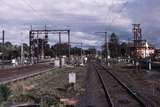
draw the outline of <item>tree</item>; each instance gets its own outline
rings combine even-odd
[[[9,59],[20,57],[21,49],[21,47],[17,45],[13,45],[12,43],[7,41],[6,43],[5,41],[4,48],[4,53],[3,53],[6,60],[11,60]],[[1,46],[0,45],[1,49],[1,53],[2,51],[2,44],[0,44]]]
[[[24,56],[24,57],[28,57],[29,55],[29,49],[30,49],[28,45],[25,43],[23,43]]]
[[[14,45],[13,47],[12,43],[7,41],[6,43],[5,41],[4,48],[4,54],[3,52],[5,59],[9,59],[7,60],[11,59],[12,52],[14,49]]]
[[[120,49],[120,53],[122,57],[126,57],[127,55],[127,50],[128,48],[127,43],[123,42],[122,44],[121,42]]]
[[[90,54],[96,54],[96,49],[94,47],[92,48],[87,49],[89,50]]]
[[[53,45],[51,48],[53,52],[55,55],[55,56],[64,55],[68,55],[68,53],[69,47],[67,43],[60,43],[62,44],[56,43],[58,44]]]
[[[76,47],[72,47],[74,48],[71,48],[71,53],[72,55],[76,55],[80,56],[81,54],[81,48]]]
[[[13,47],[12,43],[7,41],[5,44],[5,47],[11,49]]]
[[[116,57],[120,56],[119,53],[120,48],[119,39],[115,33],[112,33],[110,37],[109,44],[108,42],[109,47],[110,55],[112,58],[116,58]]]
[[[48,56],[55,57],[54,52],[54,47],[52,46],[51,48],[49,44],[46,44],[44,54],[45,52],[45,56]]]

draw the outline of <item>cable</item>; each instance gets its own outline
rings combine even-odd
[[[119,10],[119,14],[123,12],[124,8],[127,6],[128,2],[128,1],[125,3],[124,4],[120,11]],[[114,21],[117,21],[115,20],[119,17],[115,17],[111,22],[112,25]]]
[[[111,15],[112,12],[113,14],[112,10],[112,6],[114,3],[114,1],[112,0],[111,7],[107,10],[109,10],[109,16],[107,18],[109,17],[109,20],[111,20],[111,22],[108,27],[108,28],[112,26],[110,25],[114,24],[112,23],[116,21],[117,17],[113,18],[111,18],[112,13]],[[128,2],[128,1],[125,3],[124,4],[120,11],[119,10],[119,14],[123,12],[124,8],[127,6]],[[106,27],[106,29],[107,29],[107,28]]]
[[[27,4],[28,8],[29,6],[31,10],[36,14],[42,18],[43,18],[43,21],[45,18],[45,21],[49,20],[45,17],[43,17],[45,16],[41,14],[34,8],[32,6],[29,2],[25,0],[20,0],[24,3],[22,4]]]
[[[40,16],[41,20],[45,21],[45,23],[46,23],[48,19],[42,15],[38,13],[38,11],[34,8],[32,7],[28,1],[24,0],[20,0],[22,4],[23,2],[23,5],[26,5],[27,3],[27,7],[28,7],[38,16]],[[2,5],[4,2],[5,6],[7,6],[9,8],[14,8],[16,7],[10,4],[11,3],[6,3],[6,1],[4,0],[0,0],[2,3],[3,1]]]

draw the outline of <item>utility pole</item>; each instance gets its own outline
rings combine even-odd
[[[108,40],[107,32],[95,32],[99,34],[104,34],[105,36],[105,43],[104,41],[105,45],[105,60],[107,64],[107,66],[110,66],[109,60],[110,56],[109,53]]]
[[[59,32],[59,60],[60,68],[62,68],[62,64],[61,53],[61,47],[62,49],[61,44],[61,32]]]
[[[45,57],[44,49],[45,47],[45,43],[44,43],[46,39],[46,36],[48,39],[47,35],[48,37],[46,30],[47,30],[47,26],[45,24],[45,37],[43,37],[41,43],[42,41],[42,45],[41,50],[42,48],[41,52],[42,50],[41,55],[42,61]]]
[[[45,57],[44,51],[45,45],[44,41],[45,43],[45,37],[47,36],[46,31],[47,28],[45,24],[45,36],[42,37],[41,42],[42,43],[41,50],[42,48],[41,53],[41,59],[43,60]]]
[[[83,43],[81,42],[71,42],[71,44],[77,44],[79,47],[80,45],[80,62],[84,63],[83,62],[83,58],[82,58],[84,53],[83,52]],[[73,49],[73,55],[76,55],[77,50],[76,52],[75,48],[75,46]],[[79,56],[79,53],[77,53],[78,54]]]
[[[2,68],[4,68],[4,50],[5,52],[4,45],[4,41],[5,31],[3,29],[2,34]]]
[[[41,57],[43,61],[44,58],[44,39],[42,39],[42,54]]]
[[[70,54],[71,49],[70,36],[70,30],[68,30],[68,54],[69,64],[71,63],[70,59],[71,61]]]
[[[81,58],[82,60],[83,52],[83,48],[82,50],[83,43],[81,43]]]
[[[21,64],[24,64],[24,53],[23,42],[21,45]]]
[[[32,36],[30,35],[32,35],[30,30],[29,32],[29,59],[31,64],[32,62],[32,53],[31,49],[32,51],[31,44],[31,40]],[[31,26],[31,30],[32,30],[32,24]]]
[[[40,57],[39,52],[39,36],[37,32],[37,41],[36,39],[37,45],[37,62],[36,63],[40,62],[39,61],[39,55]]]
[[[81,41],[81,63],[83,66],[83,48],[82,50],[83,43]]]
[[[21,55],[20,59],[21,57],[20,62],[22,64],[24,64],[24,52],[23,45],[23,41],[21,44]],[[21,37],[23,37],[23,33],[21,31]],[[22,41],[22,40],[21,39],[21,41]]]
[[[108,63],[107,57],[108,59],[107,55],[109,54],[107,54],[108,50],[108,46],[107,37],[107,32],[103,32],[105,33],[105,54],[106,62]],[[107,52],[106,53],[106,51],[107,51]]]

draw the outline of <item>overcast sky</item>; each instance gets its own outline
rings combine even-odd
[[[48,29],[71,29],[71,36],[72,42],[82,42],[87,45],[99,46],[103,43],[104,37],[103,35],[98,35],[93,32],[107,31],[109,36],[113,31],[118,35],[121,41],[126,41],[132,38],[132,34],[131,32],[133,23],[140,23],[142,28],[143,38],[148,40],[151,43],[157,47],[160,47],[160,40],[159,36],[160,32],[160,0],[0,0],[0,29],[6,31],[6,41],[10,41],[17,44],[24,42],[28,43],[28,33],[30,29],[30,25],[32,25],[34,29],[43,29],[46,23]],[[53,44],[58,40],[58,36],[54,35],[50,35],[49,42]],[[67,40],[65,34],[62,40],[65,41]]]

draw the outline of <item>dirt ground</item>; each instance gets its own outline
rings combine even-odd
[[[85,91],[85,84],[86,74],[87,70],[86,67],[69,67],[71,68],[56,69],[45,74],[30,78],[26,80],[16,82],[12,84],[10,84],[10,86],[13,91],[14,97],[12,98],[12,102],[13,104],[28,103],[39,103],[45,105],[59,105],[60,103],[60,99],[65,99],[67,98],[74,99],[77,101],[78,101],[80,97]],[[76,83],[74,86],[70,84],[69,83],[69,76],[68,78],[69,72],[75,72],[76,74]],[[45,106],[48,107],[50,106]]]
[[[160,101],[159,103],[160,97],[159,98],[160,94],[160,72],[156,71],[147,71],[146,69],[142,69],[138,71],[136,71],[134,67],[126,64],[114,64],[116,65],[112,65],[111,70],[113,72],[120,77],[121,80],[123,81],[134,91],[145,101],[149,102],[155,107],[159,107],[160,105]]]

